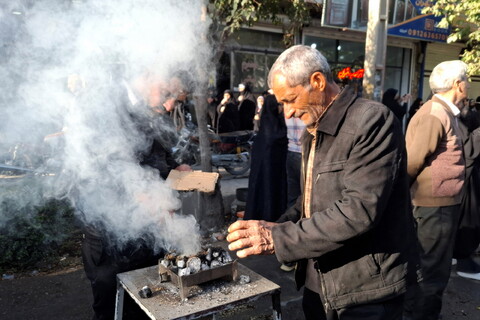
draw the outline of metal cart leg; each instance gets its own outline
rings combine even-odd
[[[273,319],[276,320],[280,320],[282,319],[281,310],[280,291],[278,290],[272,294],[272,301],[273,315]]]
[[[115,313],[115,320],[122,320],[123,316],[123,310],[124,298],[125,290],[118,280],[117,281],[117,292],[116,296]]]

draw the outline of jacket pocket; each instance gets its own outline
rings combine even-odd
[[[335,162],[324,165],[321,165],[316,171],[316,177],[315,182],[317,182],[320,177],[320,175],[329,173],[333,173],[341,171],[343,171],[345,165],[345,161],[340,161],[342,162]]]

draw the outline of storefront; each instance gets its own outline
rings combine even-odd
[[[237,92],[239,83],[250,83],[252,87],[252,91],[258,94],[268,90],[268,86],[267,81],[270,68],[280,54],[285,49],[282,30],[273,26],[271,27],[258,27],[246,29],[242,29],[230,37],[227,43],[226,49],[222,59],[222,66],[223,74],[218,78],[222,79],[219,84],[220,90],[230,89]]]
[[[388,16],[389,26],[388,32],[383,91],[389,88],[398,89],[400,94],[410,93],[413,101],[417,96],[426,100],[430,94],[428,79],[432,69],[441,61],[459,59],[463,44],[445,44],[450,30],[438,28],[439,17],[422,15],[421,10],[429,1],[418,2],[406,0],[391,0],[389,4]],[[364,64],[366,28],[368,20],[368,0],[325,0],[322,19],[315,19],[296,36],[295,42],[315,47],[326,57],[338,81],[338,74],[347,71],[358,75]],[[222,88],[236,89],[240,82],[252,82],[254,93],[260,93],[268,89],[267,81],[268,71],[275,60],[284,49],[282,30],[276,26],[265,24],[252,28],[242,29],[229,39],[223,61],[224,66]],[[480,97],[480,77],[472,77],[470,98]],[[362,78],[357,78],[355,83],[361,87]]]
[[[365,54],[365,33],[351,30],[343,31],[332,28],[323,27],[304,28],[302,43],[314,47],[322,53],[327,59],[332,69],[333,75],[338,78],[339,73],[348,68],[353,72],[363,69]],[[389,39],[387,49],[384,89],[393,88],[397,89],[401,93],[407,93],[411,92],[412,75],[415,64],[412,64],[412,59],[416,54],[416,46],[414,41],[402,39]]]
[[[228,80],[228,84],[223,84],[222,90],[229,88],[236,90],[240,82],[250,82],[253,86],[253,92],[260,93],[268,89],[267,78],[269,69],[279,55],[285,48],[283,44],[281,30],[272,29],[268,30],[243,29],[234,35],[228,43],[228,47],[223,60],[229,75],[224,74],[223,79]],[[365,55],[365,33],[353,31],[338,31],[332,28],[320,27],[304,28],[302,37],[296,41],[317,48],[327,58],[335,77],[343,69],[349,67],[352,72],[362,69]],[[385,88],[396,88],[402,93],[411,92],[412,72],[412,58],[416,53],[416,47],[414,42],[402,39],[389,39],[387,53],[385,80]]]

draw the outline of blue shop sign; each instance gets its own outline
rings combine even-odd
[[[410,0],[419,15],[410,19],[393,26],[388,29],[388,34],[391,35],[413,38],[421,40],[440,42],[446,42],[451,30],[450,28],[438,28],[438,23],[442,20],[442,16],[437,17],[433,15],[421,15],[421,10],[426,6],[431,5],[430,1]]]

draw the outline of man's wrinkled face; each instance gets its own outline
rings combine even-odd
[[[324,106],[325,96],[322,91],[314,89],[310,86],[305,87],[301,85],[298,85],[294,87],[290,87],[287,82],[285,76],[279,73],[276,73],[273,78],[272,85],[272,89],[276,98],[279,103],[283,104],[285,118],[289,119],[289,118],[293,117],[301,119],[307,126],[311,125],[317,121],[320,114],[319,110]]]

